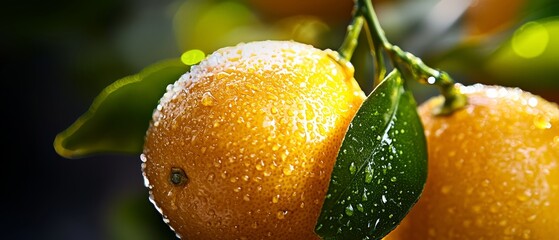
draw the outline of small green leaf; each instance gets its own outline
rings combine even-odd
[[[325,239],[380,239],[396,227],[417,201],[423,190],[427,174],[427,153],[425,137],[412,93],[404,88],[404,82],[398,71],[393,71],[371,94],[359,110],[350,125],[343,142],[334,167],[328,191],[316,227],[316,233]]]
[[[116,153],[137,154],[141,152],[146,131],[154,109],[165,92],[166,86],[178,80],[180,76],[189,70],[189,66],[184,65],[178,58],[161,62],[148,67],[139,73],[118,80],[104,89],[95,99],[87,112],[80,117],[68,128],[57,135],[54,141],[54,147],[57,153],[66,158],[78,158],[100,153]]]

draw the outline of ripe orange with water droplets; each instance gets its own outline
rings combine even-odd
[[[353,69],[350,64],[338,60],[335,52],[290,41],[263,41],[243,44],[218,50],[192,69],[173,85],[169,86],[153,116],[146,138],[142,159],[144,175],[154,203],[177,234],[187,239],[318,239],[313,231],[323,202],[339,147],[351,120],[366,97],[353,77]]]
[[[428,146],[429,162],[429,172],[425,189],[420,199],[403,221],[386,239],[394,240],[413,239],[556,239],[559,234],[559,155],[559,111],[558,106],[539,97],[519,89],[482,85],[461,87],[470,102],[467,106],[449,116],[435,116],[431,114],[434,108],[440,104],[441,98],[432,99],[421,105],[419,110],[425,129]]]

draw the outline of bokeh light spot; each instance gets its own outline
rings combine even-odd
[[[205,53],[202,51],[197,49],[193,49],[185,52],[181,55],[181,61],[186,65],[194,65],[198,63],[204,59],[205,57]]]
[[[512,47],[515,53],[520,56],[524,58],[532,58],[536,57],[540,55],[544,52],[548,45],[549,41],[549,34],[546,28],[540,24],[535,22],[529,22],[520,28],[516,31],[512,40]]]

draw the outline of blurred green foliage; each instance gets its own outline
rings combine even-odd
[[[175,235],[168,225],[165,224],[161,215],[152,208],[154,208],[145,195],[133,194],[127,194],[116,199],[109,208],[109,213],[106,220],[108,230],[109,240],[145,240],[168,239],[174,239]]]

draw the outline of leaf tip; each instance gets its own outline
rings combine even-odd
[[[60,132],[62,133],[57,134],[54,140],[53,145],[55,152],[62,157],[69,159],[73,159],[77,157],[79,155],[76,151],[71,149],[67,147],[66,143],[67,135],[66,131]]]

